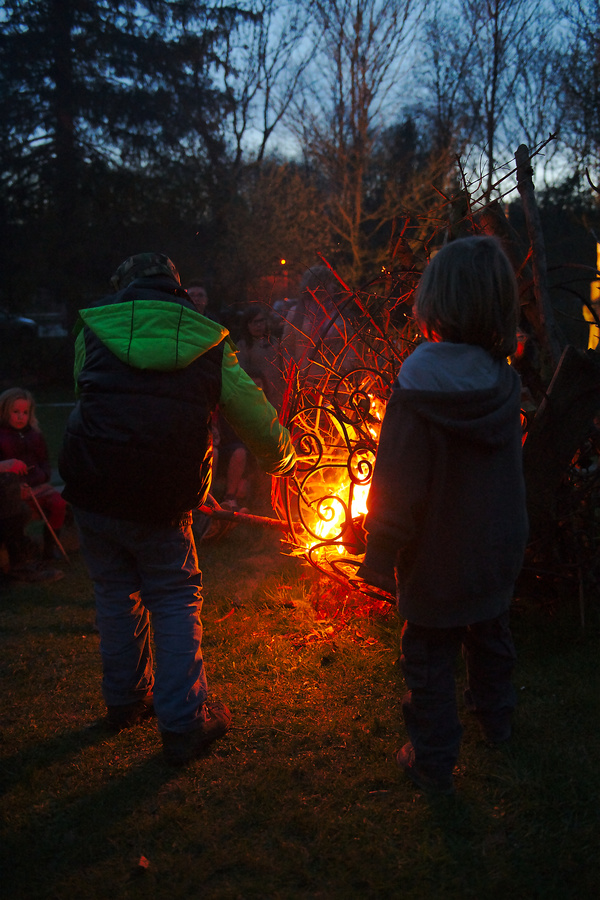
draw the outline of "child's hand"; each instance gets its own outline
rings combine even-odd
[[[28,468],[25,462],[19,459],[8,459],[0,462],[0,471],[5,472],[10,472],[21,476],[27,474]]]

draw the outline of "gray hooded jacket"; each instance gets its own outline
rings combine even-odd
[[[397,576],[399,613],[406,619],[421,626],[445,628],[465,625],[493,618],[508,608],[525,549],[528,530],[522,465],[519,376],[505,360],[494,360],[484,349],[468,345],[444,343],[420,345],[404,364],[385,412],[365,523],[368,534],[367,551],[361,574],[368,581],[370,572],[377,572],[382,582]]]

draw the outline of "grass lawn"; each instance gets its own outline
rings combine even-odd
[[[307,898],[595,898],[600,896],[598,861],[600,846],[599,633],[595,624],[581,629],[576,597],[554,597],[550,604],[524,595],[515,600],[513,622],[519,658],[515,681],[520,696],[512,742],[492,751],[482,743],[476,724],[464,715],[464,742],[456,775],[457,797],[432,799],[417,791],[395,767],[394,752],[406,739],[399,708],[404,686],[398,667],[398,622],[393,614],[362,615],[359,608],[331,618],[318,615],[310,596],[325,588],[305,566],[281,554],[275,535],[241,526],[217,544],[199,545],[205,584],[204,649],[211,692],[231,705],[235,727],[212,751],[181,772],[164,765],[154,721],[114,736],[103,727],[99,656],[91,586],[77,551],[60,583],[13,586],[0,600],[0,808],[2,813],[0,894],[10,900],[22,898]]]

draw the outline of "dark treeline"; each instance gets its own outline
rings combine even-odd
[[[558,136],[538,165],[554,161],[554,186],[539,192],[552,260],[587,265],[590,271],[561,296],[566,326],[577,333],[578,293],[588,296],[595,263],[597,200],[583,173],[598,171],[597,27],[600,17],[598,0],[567,4],[464,0],[432,6],[412,0],[325,0],[315,3],[251,2],[233,5],[184,0],[6,0],[0,13],[0,305],[16,313],[61,309],[67,323],[87,298],[105,292],[111,272],[129,254],[151,249],[169,253],[186,279],[204,278],[215,310],[261,296],[269,300],[269,280],[287,259],[285,289],[293,294],[300,272],[323,254],[356,289],[398,262],[399,233],[422,246],[439,225],[440,198],[460,191],[465,172],[480,183],[483,198],[492,200],[501,167],[524,140],[532,147],[555,131]],[[284,126],[294,153],[275,143]],[[511,217],[521,229],[519,209],[513,208]],[[456,23],[479,23],[468,33]]]

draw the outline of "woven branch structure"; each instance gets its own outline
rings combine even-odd
[[[518,273],[524,322],[533,344],[542,344],[535,308],[531,301],[531,282],[525,266],[526,251],[516,255],[516,244],[495,204],[481,204],[478,213],[473,213],[475,201],[465,188],[461,218],[453,218],[457,199],[444,201],[445,214],[431,215],[431,232],[417,242],[401,238],[396,245],[396,271],[388,271],[360,292],[353,293],[338,279],[344,290],[336,302],[323,305],[315,295],[315,312],[308,350],[302,359],[288,361],[286,396],[280,418],[290,430],[300,462],[294,479],[274,479],[272,506],[287,526],[291,554],[300,556],[339,588],[337,601],[356,592],[373,601],[391,600],[355,577],[365,552],[364,516],[385,405],[402,362],[421,338],[411,313],[412,297],[432,246],[446,239],[474,233],[493,233],[501,240]],[[536,539],[530,546],[531,569],[560,579],[576,571],[580,584],[597,591],[600,586],[600,485],[600,433],[591,427],[571,462],[565,460],[545,542]],[[548,381],[538,371],[531,382],[535,400],[532,409],[524,410],[525,432],[535,418],[532,414],[546,395]]]

